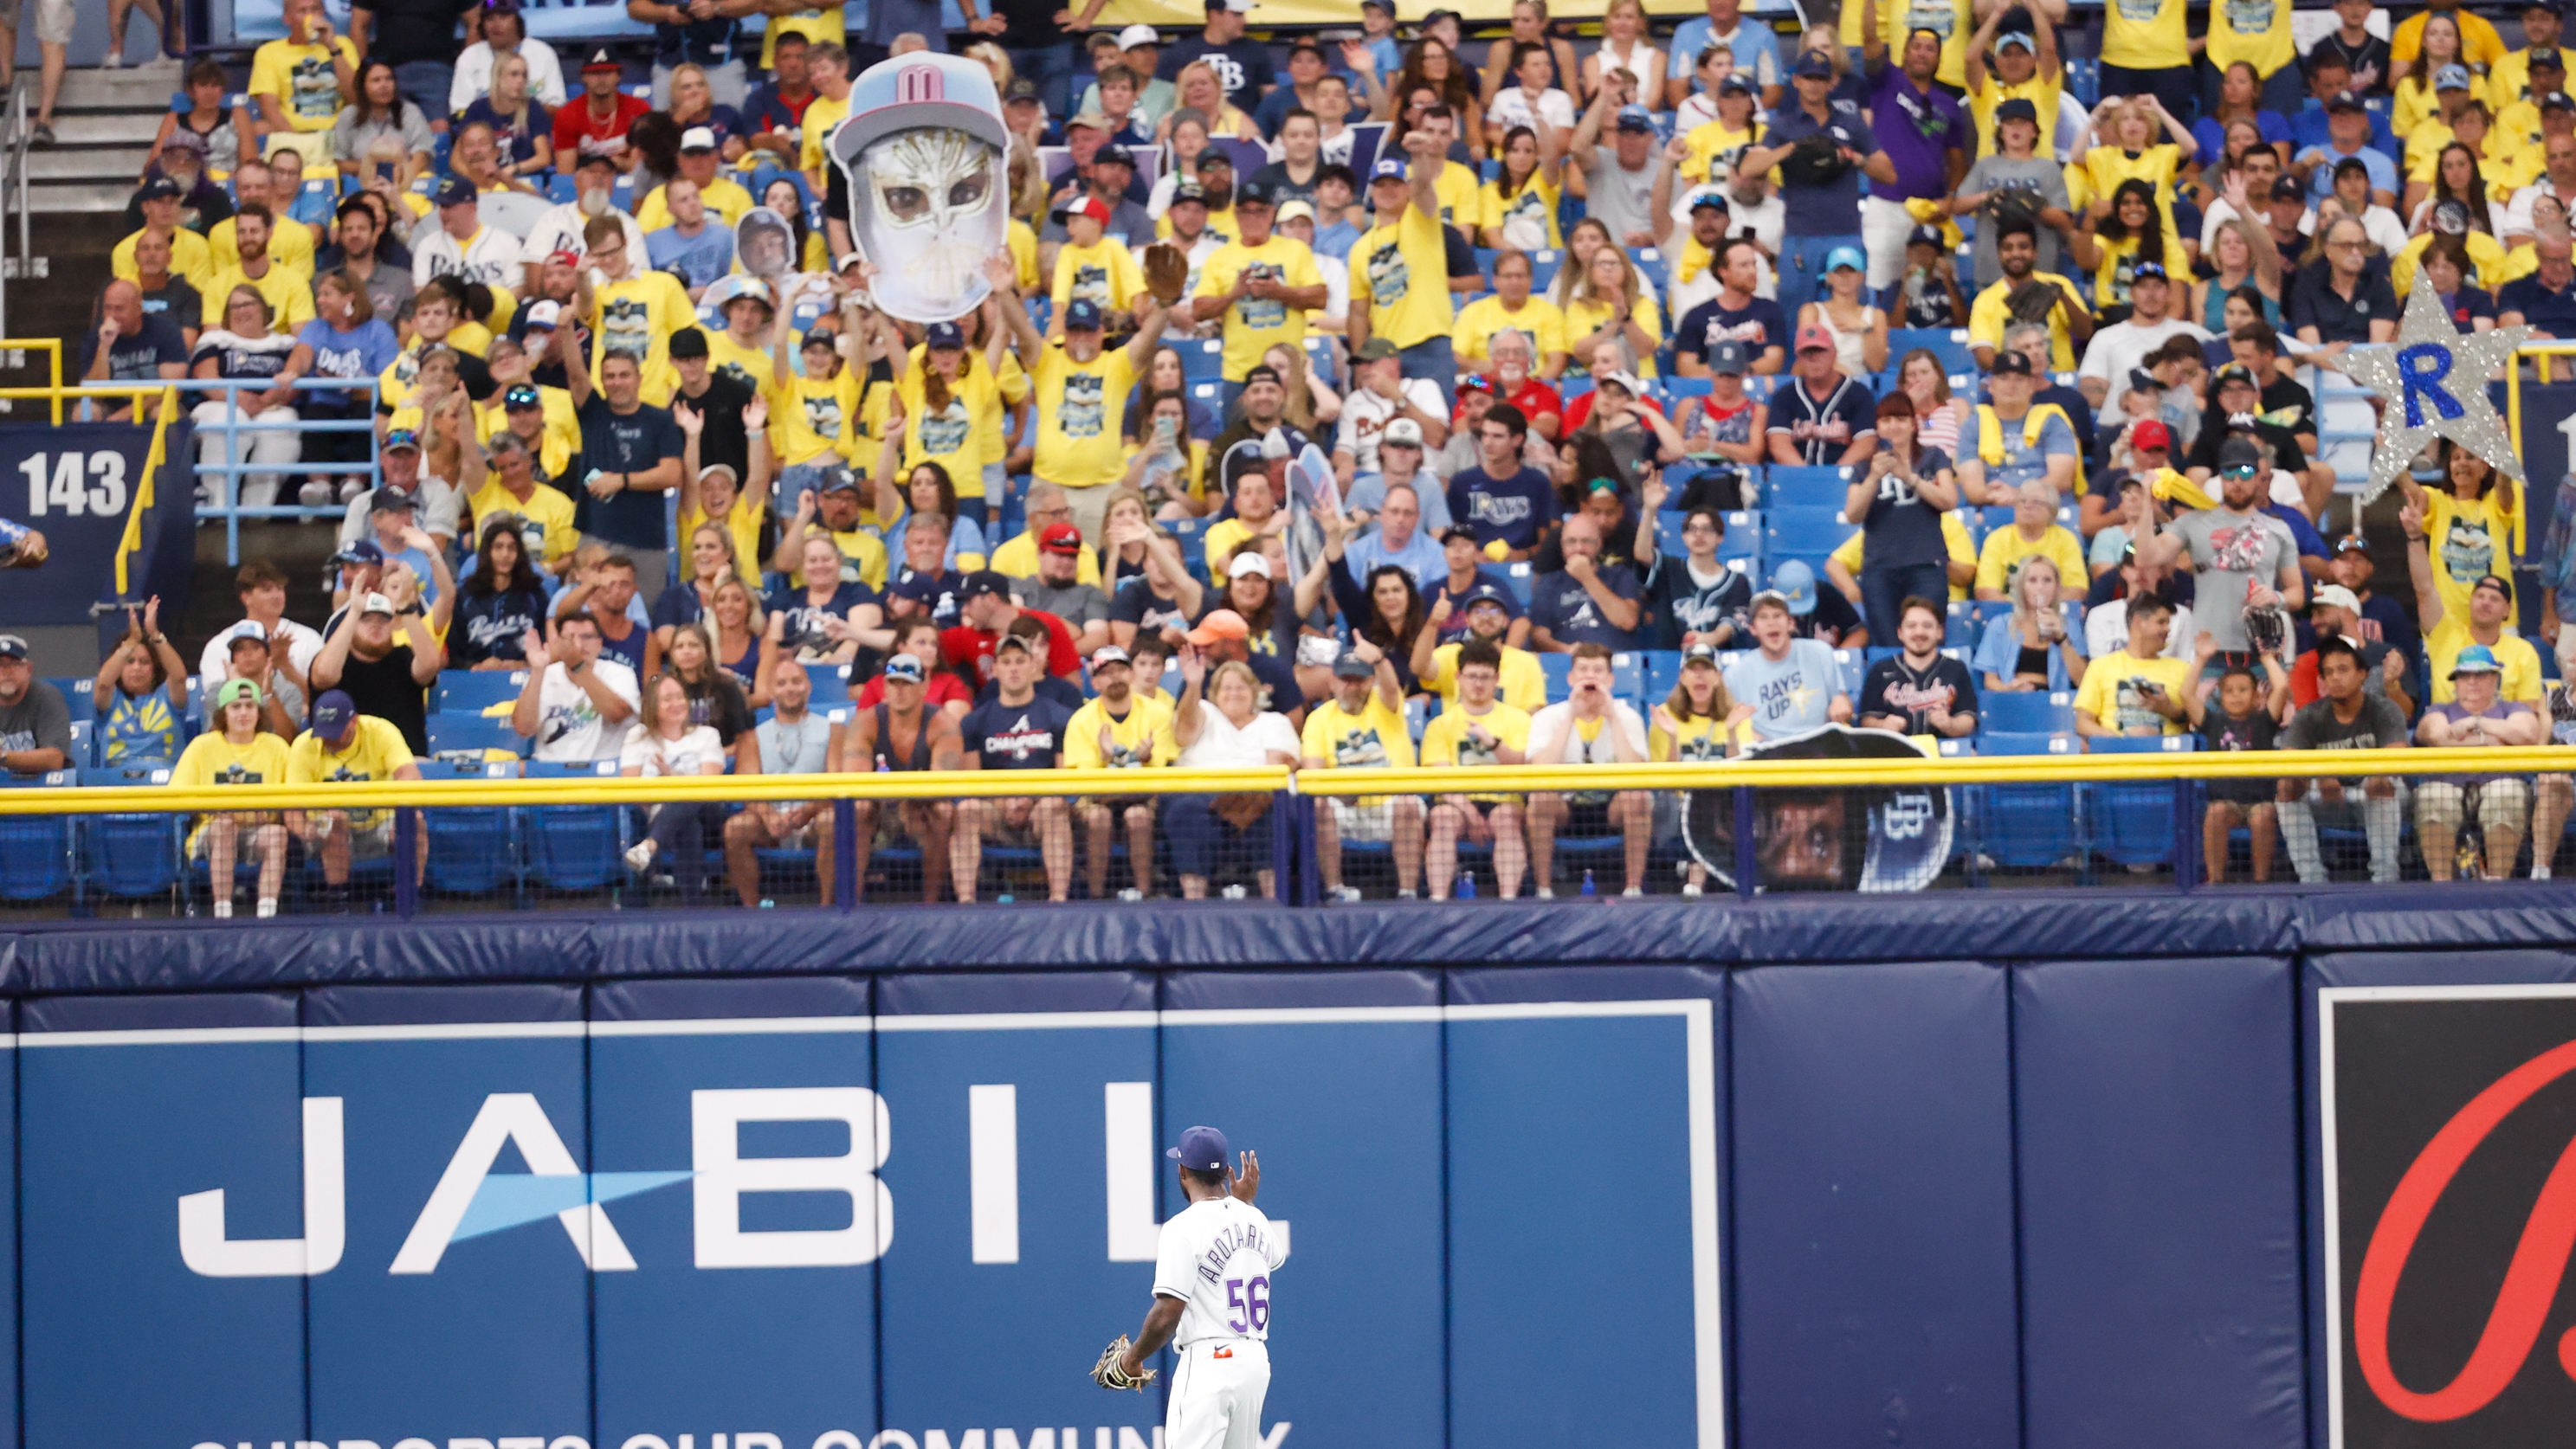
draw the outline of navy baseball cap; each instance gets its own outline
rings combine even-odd
[[[1231,1158],[1229,1142],[1220,1130],[1206,1126],[1193,1126],[1184,1131],[1177,1146],[1167,1150],[1166,1155],[1186,1168],[1201,1172],[1222,1172],[1226,1170]]]
[[[923,604],[936,604],[941,597],[943,580],[938,575],[914,571],[892,585],[888,592],[892,595]]]
[[[1802,55],[1793,68],[1793,77],[1798,78],[1831,78],[1833,74],[1831,61],[1820,52],[1811,50]]]
[[[356,719],[358,710],[351,695],[341,689],[330,689],[315,698],[309,718],[310,727],[315,734],[329,738],[336,738]]]
[[[959,590],[960,603],[984,596],[1009,597],[1009,577],[995,570],[985,569],[966,574]]]
[[[450,175],[439,187],[434,198],[437,205],[444,207],[478,201],[479,194],[472,182],[460,176]]]
[[[385,561],[382,550],[373,540],[362,538],[332,556],[331,563],[363,566],[380,565]]]
[[[1509,611],[1512,606],[1512,599],[1502,587],[1489,583],[1482,583],[1469,590],[1460,600],[1461,612],[1469,610],[1481,603],[1490,603]]]
[[[1102,329],[1103,319],[1098,303],[1086,297],[1071,300],[1066,309],[1064,326],[1067,331],[1098,331]]]
[[[962,349],[964,345],[963,331],[954,321],[931,323],[926,332],[926,346],[930,349]]]
[[[1741,342],[1728,338],[1717,343],[1709,349],[1707,364],[1712,373],[1724,375],[1743,376],[1749,371],[1750,361],[1747,350]]]
[[[157,175],[143,182],[139,195],[141,200],[177,199],[182,193],[175,181],[166,176]]]
[[[1250,205],[1268,207],[1274,205],[1275,198],[1270,185],[1257,179],[1248,179],[1237,187],[1235,198],[1237,206]]]

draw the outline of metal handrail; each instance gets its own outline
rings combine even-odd
[[[7,266],[12,254],[8,251],[7,223],[14,208],[17,224],[17,262],[22,268],[32,265],[32,224],[29,197],[27,156],[30,130],[27,109],[27,77],[15,76],[0,111],[0,335],[7,331]],[[59,409],[53,422],[60,425]],[[60,380],[57,366],[56,383]]]

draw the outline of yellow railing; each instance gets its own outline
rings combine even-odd
[[[20,350],[45,352],[48,357],[48,385],[43,391],[50,394],[51,424],[58,427],[62,425],[64,400],[63,375],[64,342],[60,338],[0,339],[0,351]]]
[[[1406,793],[1717,789],[1735,786],[1809,789],[1913,784],[1948,786],[2196,779],[2339,777],[2511,773],[2576,773],[2576,746],[2522,749],[2425,749],[2008,756],[1841,761],[1761,759],[1687,764],[1379,769],[1100,770],[911,772],[648,778],[522,778],[167,788],[73,787],[0,791],[0,815],[339,809],[639,804],[678,800],[902,800],[1052,796],[1120,797],[1190,793],[1296,793],[1337,797]]]

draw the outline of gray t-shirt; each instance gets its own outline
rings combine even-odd
[[[1418,531],[1435,539],[1453,524],[1444,489],[1439,480],[1426,471],[1418,473],[1411,484],[1419,501],[1420,518],[1417,527]],[[1382,474],[1371,472],[1358,475],[1344,497],[1345,511],[1375,514],[1382,508],[1387,485]]]
[[[1652,189],[1660,164],[1651,154],[1646,165],[1634,173],[1620,166],[1612,137],[1604,136],[1595,152],[1596,162],[1586,176],[1588,187],[1585,214],[1604,223],[1616,241],[1633,232],[1653,233]]]
[[[2406,744],[2410,734],[2403,712],[2383,695],[2365,695],[2359,714],[2349,725],[2336,718],[2333,700],[2321,697],[2294,713],[2281,739],[2283,749],[2361,749],[2395,747]]]
[[[72,745],[68,706],[58,689],[43,680],[31,680],[27,692],[15,706],[0,705],[0,754],[46,749],[60,750],[68,757]]]
[[[809,711],[792,726],[774,716],[754,729],[762,774],[816,774],[823,771],[832,726],[820,715]],[[782,813],[799,808],[805,802],[783,801],[774,803],[774,808]]]
[[[2062,169],[2055,161],[2037,156],[2019,161],[1993,153],[1977,160],[1958,189],[1960,194],[1972,194],[1993,189],[2026,189],[2038,192],[2044,205],[2065,208],[2070,204]],[[1990,286],[2001,276],[1992,226],[1982,214],[1978,219],[1974,261],[1974,281],[1977,291]],[[2056,232],[2043,225],[2038,228],[2038,271],[2059,271],[2059,244]]]
[[[1841,688],[1840,668],[1831,649],[1818,640],[1794,639],[1785,658],[1775,663],[1759,650],[1747,652],[1725,671],[1725,683],[1731,699],[1754,708],[1751,726],[1758,739],[1769,740],[1797,734],[1829,723],[1830,701]]]
[[[2286,525],[2266,514],[2236,515],[2215,508],[2187,512],[2168,527],[2185,541],[2195,573],[2195,620],[2223,652],[2244,652],[2250,647],[2241,620],[2248,583],[2259,581],[2268,587],[2277,586],[2283,566],[2296,558],[2296,544]]]
[[[1097,586],[1076,583],[1053,586],[1035,577],[1014,581],[1013,590],[1025,608],[1056,615],[1078,634],[1090,624],[1108,620],[1108,599]]]

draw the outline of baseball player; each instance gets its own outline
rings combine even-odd
[[[1261,1442],[1260,1419],[1270,1375],[1266,1346],[1272,1276],[1287,1258],[1286,1246],[1253,1203],[1261,1174],[1255,1153],[1242,1153],[1240,1175],[1228,1169],[1228,1141],[1216,1128],[1193,1125],[1166,1155],[1180,1163],[1180,1186],[1190,1205],[1162,1225],[1153,1287],[1154,1301],[1133,1344],[1123,1335],[1104,1352],[1092,1375],[1103,1387],[1143,1389],[1155,1375],[1142,1363],[1168,1341],[1176,1347],[1177,1364],[1167,1403],[1164,1449],[1257,1449]]]

